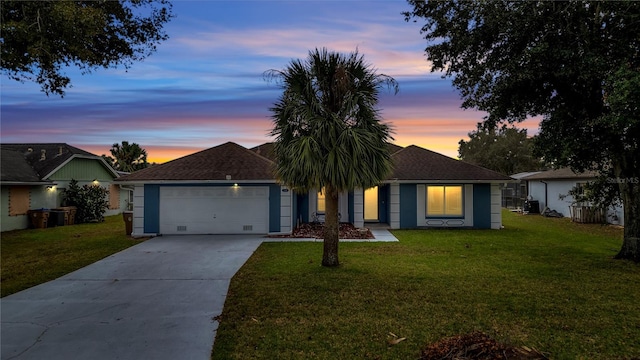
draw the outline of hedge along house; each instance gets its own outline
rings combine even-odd
[[[264,144],[250,150],[234,143],[229,142],[212,148],[121,177],[116,182],[134,186],[134,213],[133,236],[165,234],[264,234],[290,233],[298,222],[323,221],[323,199],[321,190],[298,194],[277,183],[273,173],[274,167],[271,144]],[[392,229],[434,227],[462,227],[499,229],[501,224],[500,184],[513,180],[501,174],[438,154],[416,146],[403,148],[390,144],[395,171],[379,186],[365,190],[359,189],[341,194],[340,205],[341,222],[350,222],[359,227],[374,223],[384,224]]]
[[[64,205],[64,192],[73,178],[81,186],[87,184],[100,185],[109,190],[109,208],[105,215],[114,215],[119,213],[127,207],[130,191],[112,182],[120,175],[99,156],[63,143],[41,143],[37,144],[2,144],[1,175],[0,183],[1,189],[1,230],[3,231],[28,228],[29,224],[27,213],[30,210],[55,208]]]

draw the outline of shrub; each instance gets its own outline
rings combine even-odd
[[[101,222],[104,221],[104,214],[108,207],[108,202],[107,198],[109,191],[98,185],[85,185],[80,187],[75,179],[72,179],[66,192],[65,193],[65,201],[68,206],[77,206],[76,219],[76,223],[96,222],[95,221]]]

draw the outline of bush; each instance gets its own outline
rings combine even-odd
[[[76,219],[74,220],[78,223],[94,222],[96,221],[100,222],[104,221],[104,214],[108,207],[108,202],[107,198],[109,191],[98,185],[85,185],[81,187],[79,186],[77,181],[73,179],[70,183],[65,195],[65,201],[67,206],[77,206]]]

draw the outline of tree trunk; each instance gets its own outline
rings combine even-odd
[[[331,186],[327,185],[325,188],[325,207],[324,241],[322,266],[331,267],[335,267],[339,265],[338,255],[339,233],[338,202],[338,192]]]
[[[616,259],[625,259],[640,262],[640,174],[639,176],[616,179],[619,184],[624,208],[624,238],[622,247],[620,251],[616,256]]]

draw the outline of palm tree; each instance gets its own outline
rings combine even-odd
[[[108,163],[110,161],[115,170],[126,172],[133,172],[148,167],[147,156],[146,150],[142,149],[137,143],[130,143],[127,141],[122,141],[122,145],[114,143],[110,151],[113,157],[113,158],[107,160]]]
[[[276,160],[276,177],[282,183],[299,192],[323,189],[326,201],[324,234],[323,266],[338,266],[339,219],[338,214],[338,197],[340,192],[361,188],[365,189],[379,184],[388,174],[392,166],[387,146],[391,138],[389,125],[382,123],[376,107],[380,88],[384,85],[398,93],[398,84],[393,78],[376,72],[357,51],[347,55],[317,49],[310,52],[306,61],[294,60],[283,70],[270,70],[265,73],[266,79],[276,79],[283,89],[283,94],[271,109],[274,126],[271,134],[275,136],[274,153]]]

